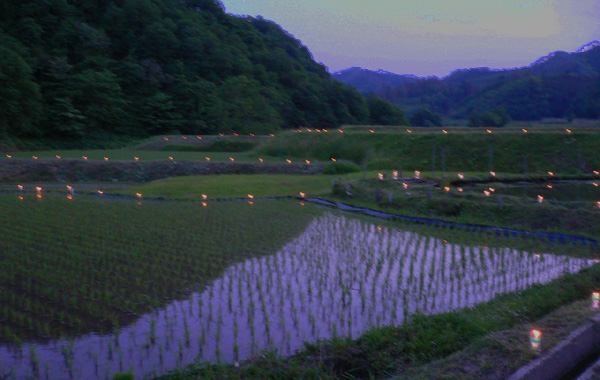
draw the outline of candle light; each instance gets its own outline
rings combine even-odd
[[[492,133],[492,130],[488,129],[486,129],[487,133],[490,134]]]
[[[300,192],[299,194],[301,198],[305,198],[305,193],[304,192]]]
[[[182,136],[182,139],[187,140],[187,137],[186,136]]]
[[[310,164],[312,162],[309,160],[305,160],[306,164]]]
[[[139,157],[134,157],[134,160],[139,161]]]
[[[264,160],[263,158],[259,158],[259,160],[261,163],[265,161]]]
[[[538,351],[540,347],[542,332],[536,329],[534,329],[530,331],[530,340],[531,346],[534,351]]]
[[[408,184],[404,182],[403,181],[403,185],[402,183],[404,189],[407,189],[408,188]]]
[[[286,159],[286,161],[289,165],[290,164],[293,162],[289,159]]]
[[[528,130],[523,128],[522,127],[522,131],[525,133],[528,133]]]
[[[448,134],[448,132],[444,129],[441,131],[445,134]]]
[[[206,161],[210,161],[211,160],[210,157],[205,157]]]
[[[202,202],[202,206],[205,207],[207,207],[207,203],[206,202]]]
[[[540,195],[538,195],[537,198],[538,203],[542,203],[544,201],[544,197]]]
[[[571,133],[573,132],[571,130],[567,128],[566,131],[566,132],[570,134]]]
[[[42,197],[42,191],[43,191],[42,187],[37,186],[36,189],[36,195],[38,199],[41,199]]]
[[[460,180],[464,179],[464,174],[460,173],[457,174],[457,175],[459,179],[462,179]]]
[[[173,160],[175,159],[171,156],[167,157],[171,160]]]
[[[372,129],[368,130],[371,132],[369,133],[374,133],[376,132]]]
[[[82,156],[82,159],[86,160],[89,158],[86,156]]]
[[[383,180],[384,178],[384,174],[382,173],[378,173],[377,175],[379,180]]]
[[[341,133],[343,133],[345,132],[341,129],[339,129],[337,130]]]
[[[550,176],[554,176],[554,172],[549,171],[547,172]]]
[[[490,171],[490,175],[495,177],[496,175],[497,174],[493,171]]]
[[[108,157],[104,157],[104,160],[107,161],[110,159]]]
[[[398,180],[398,172],[399,171],[395,170],[391,173],[393,174],[393,178],[394,180]]]
[[[415,177],[416,179],[420,179],[420,171],[414,171]]]
[[[592,308],[594,309],[598,309],[600,304],[600,292],[593,292],[592,295]]]
[[[60,155],[56,155],[57,160],[58,159],[61,159],[61,156]]]
[[[450,192],[450,187],[449,186],[445,186],[444,189],[446,192]]]
[[[459,192],[463,192],[463,188],[461,187],[457,187],[457,189]]]
[[[8,158],[12,158],[12,155],[8,154],[6,154],[7,159]]]
[[[202,198],[203,200],[207,200],[208,196],[206,194],[202,194]]]
[[[235,160],[233,157],[229,157],[230,161],[234,162]]]
[[[199,138],[201,141],[202,137],[200,136],[196,136],[198,140]]]
[[[548,183],[547,188],[552,189],[553,189],[553,185],[549,184]]]
[[[164,140],[167,141],[170,139],[166,137],[165,138],[164,136]]]
[[[335,158],[331,158],[331,161],[336,162],[337,162],[337,159]]]
[[[484,194],[489,197],[491,193],[488,191],[487,190],[483,191]]]
[[[39,158],[36,156],[32,156],[33,159],[37,160]]]
[[[274,134],[270,133],[272,134],[269,134],[269,136],[274,137]]]
[[[254,199],[254,195],[250,194],[249,194],[246,196],[250,199]]]

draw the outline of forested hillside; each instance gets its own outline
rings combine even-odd
[[[116,134],[142,136],[165,133],[205,134],[218,132],[267,133],[283,128],[306,127],[331,127],[344,123],[358,124],[370,121],[369,102],[356,91],[332,79],[325,67],[315,62],[307,48],[273,22],[261,18],[237,17],[226,14],[218,0],[23,0],[0,2],[0,136],[50,137],[76,140],[98,135]],[[400,110],[400,120],[394,119],[395,123],[405,121]]]
[[[600,43],[596,41],[588,45],[579,52],[574,53],[556,52],[540,59],[529,67],[503,70],[493,70],[486,68],[478,68],[459,70],[444,78],[431,77],[395,84],[389,82],[383,87],[380,82],[390,76],[372,72],[368,75],[362,75],[362,82],[372,81],[371,77],[376,74],[381,77],[375,82],[379,87],[374,93],[379,96],[414,112],[425,107],[450,117],[459,118],[467,118],[474,112],[483,112],[500,109],[504,109],[513,120],[538,120],[545,117],[564,118],[589,118],[594,119],[600,117]],[[353,82],[345,80],[344,76],[334,74],[334,77],[350,85],[356,82],[358,78],[353,78]],[[368,84],[363,83],[357,89],[368,88]]]

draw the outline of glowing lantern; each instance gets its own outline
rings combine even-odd
[[[306,204],[304,202],[300,202],[300,205],[303,206]]]
[[[136,197],[140,199],[142,198],[142,193],[136,193]]]
[[[445,186],[444,189],[446,192],[450,192],[450,187],[449,186]]]
[[[408,184],[403,182],[403,184],[402,184],[404,189],[407,189],[408,188]]]
[[[412,130],[408,129],[405,130],[409,133],[412,133]]]
[[[289,165],[290,164],[293,162],[289,159],[286,159],[286,161]]]
[[[528,130],[523,128],[522,127],[522,131],[525,133],[528,133]]]
[[[36,194],[37,198],[41,199],[42,197],[42,191],[43,191],[42,187],[38,187],[40,186],[36,187]]]
[[[399,171],[395,170],[391,173],[393,174],[393,178],[394,180],[398,180],[398,172]]]
[[[459,179],[462,179],[460,180],[464,179],[464,174],[460,173],[457,174],[457,175]]]
[[[12,158],[12,155],[6,154],[7,159],[8,158]]]
[[[537,198],[538,203],[542,203],[544,201],[544,197],[540,195],[538,195]]]
[[[593,181],[593,186],[597,187],[600,185],[598,183],[594,182]]]
[[[70,194],[68,194],[67,197],[68,200],[72,200],[73,198],[74,197]]]
[[[228,158],[231,159],[229,160],[233,162],[236,160],[232,157]]]
[[[420,171],[416,171],[414,172],[415,176],[416,179],[420,179]]]
[[[447,131],[443,129],[442,131],[444,134],[448,134],[448,132]]]
[[[58,159],[61,159],[61,156],[60,155],[56,155],[57,160]]]
[[[486,129],[487,133],[490,134],[492,133],[492,130],[488,129]]]
[[[457,189],[459,192],[463,192],[463,188],[462,187],[458,187]]]
[[[135,157],[133,158],[137,161],[139,161],[139,157]]]
[[[374,133],[376,132],[372,129],[368,130],[371,132],[369,133]]]
[[[496,175],[496,173],[492,171],[490,171],[490,175],[495,177]]]
[[[238,133],[234,132],[234,135],[236,136],[240,135]]]
[[[74,194],[74,188],[72,186],[68,185],[66,187],[68,191],[71,195]]]
[[[305,198],[305,193],[304,192],[300,192],[299,194],[301,198]]]
[[[210,157],[205,157],[206,161],[210,161],[211,160]]]
[[[314,129],[319,133],[322,131],[319,129]]]
[[[377,226],[377,229],[381,231],[382,231],[382,227],[381,226]]]
[[[107,161],[110,159],[108,157],[104,157],[104,160]]]
[[[554,173],[550,171],[546,172],[551,176],[554,176]]]
[[[595,170],[592,172],[596,175],[600,175],[600,171]]]
[[[250,194],[249,194],[246,196],[250,199],[254,199],[254,195]]]
[[[256,135],[254,133],[250,133],[250,136],[254,137]]]
[[[330,159],[332,160],[330,161],[337,162],[337,159],[333,158]]]
[[[310,164],[311,161],[309,160],[305,160],[306,164]]]
[[[23,191],[23,185],[17,185],[17,186],[19,190],[19,191]]]
[[[341,129],[339,129],[337,130],[341,133],[343,133],[345,132]]]
[[[313,131],[309,128],[307,128],[308,133],[309,132],[311,132]]]
[[[491,193],[490,192],[486,190],[487,191],[483,191],[484,194],[489,197]]]
[[[83,159],[86,160],[89,158],[86,156],[82,156]]]
[[[19,196],[18,199],[20,200],[24,200],[24,197],[23,196]]]
[[[269,136],[274,137],[274,134],[270,133],[272,134],[269,134]]]
[[[323,130],[322,128],[323,132],[328,133],[328,130],[324,128]]]
[[[206,200],[208,196],[206,194],[202,194],[202,199],[205,200]]]
[[[549,184],[547,186],[548,189],[553,189],[553,185]]]
[[[32,156],[33,159],[37,160],[39,158],[36,156]]]
[[[495,188],[491,187],[490,187],[487,189],[491,192],[495,192]]]
[[[207,207],[207,203],[206,202],[202,202],[202,206],[205,207]]]
[[[567,128],[566,131],[566,132],[570,134],[571,133],[573,132],[571,130]]]
[[[265,161],[264,160],[263,158],[259,158],[259,160],[261,163]]]
[[[196,136],[198,140],[199,138],[201,141],[202,137],[200,136]]]
[[[381,180],[385,179],[384,178],[384,174],[382,173],[378,173],[377,176],[378,174],[378,179]]]
[[[104,193],[104,192],[100,190],[96,191],[99,193],[97,194],[103,195]]]
[[[164,136],[164,140],[167,141],[170,139],[166,137],[165,138]]]
[[[175,159],[171,156],[169,156],[170,161],[171,160],[173,160]]]
[[[600,305],[600,292],[593,292],[592,295],[592,308],[594,309],[598,309]]]
[[[530,340],[531,346],[534,351],[538,351],[540,346],[542,333],[541,331],[534,329],[530,331]]]

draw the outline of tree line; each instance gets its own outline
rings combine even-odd
[[[226,14],[218,0],[23,0],[0,3],[0,136],[48,137],[67,139],[80,139],[101,134],[143,136],[168,133],[201,134],[226,133],[269,133],[280,129],[301,127],[324,128],[347,124],[408,124],[402,110],[383,99],[365,97],[352,88],[333,80],[323,65],[315,62],[307,48],[273,22],[261,18],[237,17]]]

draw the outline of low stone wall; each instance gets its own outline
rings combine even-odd
[[[144,182],[178,176],[224,174],[321,174],[324,169],[323,165],[314,164],[308,165],[286,164],[235,163],[221,162],[177,161],[87,161],[75,159],[47,160],[13,159],[3,161],[0,165],[0,182],[29,182],[33,181],[56,182],[87,182],[91,181],[104,182]]]

